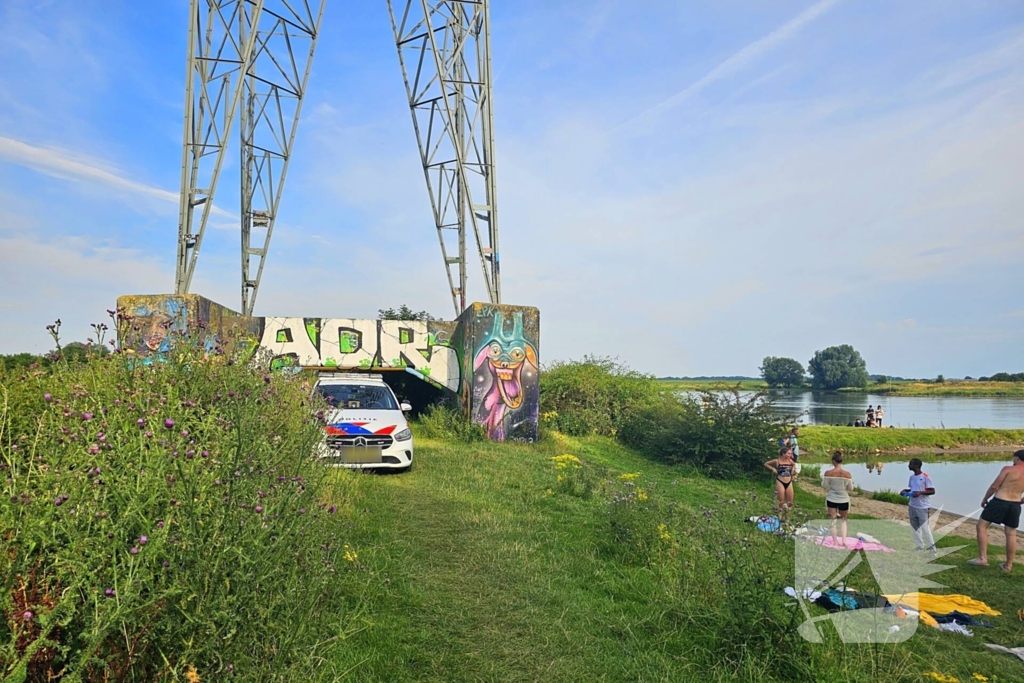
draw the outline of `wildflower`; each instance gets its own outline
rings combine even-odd
[[[553,495],[553,491],[551,488],[547,488],[545,492],[545,495],[549,495],[547,496]]]
[[[647,500],[648,498],[648,494],[642,489],[638,489],[637,492],[637,499],[643,501]]]
[[[47,402],[51,402],[52,400],[52,395],[48,393],[45,393],[44,396],[44,400]]]
[[[255,510],[257,513],[261,513],[263,512],[263,508],[261,505],[257,505],[256,507],[255,505]]]
[[[112,597],[116,595],[116,591],[115,590],[111,588],[107,588],[104,592],[107,597]]]
[[[923,675],[941,683],[959,683],[959,679],[953,676],[947,676],[937,672],[933,671],[931,672],[927,672]]]
[[[129,551],[131,555],[136,555],[139,553],[139,549],[137,546],[133,546]]]
[[[304,508],[300,508],[299,513],[301,515],[307,514],[306,513],[306,509]]]
[[[172,429],[175,425],[175,421],[174,423],[173,419],[168,418],[164,420],[164,425],[166,429]]]
[[[625,473],[621,474],[618,478],[624,481],[634,481],[641,476],[642,473],[638,472],[633,473]]]
[[[22,616],[24,622],[28,622],[32,620],[33,616],[34,616],[32,611],[25,611]]]
[[[89,421],[93,419],[93,414],[91,413],[83,413],[82,416],[82,420],[85,421]]]
[[[985,681],[989,681],[989,678],[979,673],[974,672],[972,676],[975,680],[985,682]]]
[[[189,666],[185,675],[185,678],[188,683],[200,683],[201,679],[194,666],[190,665]]]
[[[581,461],[577,456],[569,454],[558,455],[550,458],[555,464],[556,469],[580,469],[582,465]]]
[[[345,560],[354,564],[358,563],[358,555],[356,552],[349,549],[345,550],[344,558]]]
[[[205,450],[203,450],[201,455],[202,455],[203,458],[208,458],[210,455],[209,451]]]
[[[336,507],[333,505],[331,505],[328,510],[329,515],[330,514],[334,514],[336,511]]]
[[[666,541],[671,539],[671,535],[667,532],[667,525],[663,523],[660,523],[657,528],[659,535],[661,539]]]
[[[139,546],[144,545],[148,542],[148,538],[146,535],[142,535],[139,539]]]

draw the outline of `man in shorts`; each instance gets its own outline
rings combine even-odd
[[[999,524],[1003,526],[1006,539],[1006,562],[999,567],[1007,573],[1012,569],[1015,555],[1022,502],[1024,498],[1024,450],[1019,450],[1013,454],[1013,464],[1003,468],[986,492],[981,504],[984,509],[977,524],[977,537],[979,549],[979,557],[968,561],[971,565],[986,566],[988,562],[987,554],[988,530],[991,524]]]

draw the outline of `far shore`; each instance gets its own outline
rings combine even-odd
[[[801,451],[812,458],[823,457],[837,449],[849,454],[919,453],[970,454],[1011,452],[1024,447],[1024,429],[1001,430],[976,428],[938,429],[910,428],[867,428],[808,425],[800,427],[799,440]]]
[[[949,380],[942,382],[927,382],[901,380],[885,383],[872,383],[864,387],[848,387],[838,390],[843,393],[858,393],[897,396],[937,396],[1024,397],[1024,382],[988,382],[957,380]],[[744,391],[767,391],[771,388],[761,379],[725,380],[701,379],[663,379],[659,380],[666,388],[677,391],[695,391],[719,388],[731,388],[736,387]],[[778,388],[788,392],[798,392],[815,391],[810,385],[794,387]]]

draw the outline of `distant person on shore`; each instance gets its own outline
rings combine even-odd
[[[874,426],[875,416],[874,408],[869,404],[866,410],[866,426],[870,427]]]
[[[875,411],[875,418],[876,426],[880,428],[883,426],[883,422],[884,412],[882,406],[878,405]]]
[[[846,548],[847,538],[847,521],[850,505],[850,495],[853,491],[852,474],[842,467],[843,457],[841,451],[835,451],[832,456],[833,467],[822,474],[822,486],[826,491],[826,505],[830,520],[830,532],[834,544],[838,545],[836,534],[837,514],[839,518],[838,524],[842,541],[842,547]]]
[[[794,461],[799,461],[799,454],[800,456],[798,441],[798,427],[793,427],[790,432],[789,436],[788,436],[784,445],[792,449],[792,456]]]
[[[792,456],[792,449],[784,447],[779,450],[779,457],[765,463],[765,467],[772,471],[775,475],[775,487],[778,503],[784,517],[793,504],[794,494],[793,479],[796,463]]]
[[[1003,524],[1006,541],[1006,562],[999,567],[1006,572],[1011,571],[1014,560],[1017,542],[1017,533],[1024,494],[1024,449],[1014,452],[1012,465],[1003,468],[986,492],[981,504],[984,509],[977,524],[977,537],[979,549],[979,558],[969,560],[967,564],[984,566],[988,564],[987,550],[988,540],[988,530],[991,524]]]
[[[858,417],[854,422],[853,425],[855,427],[860,427],[864,426],[864,424],[862,420]]]
[[[909,461],[908,467],[912,473],[909,479],[908,488],[903,490],[901,494],[909,497],[908,511],[916,550],[928,550],[935,554],[935,545],[929,521],[930,503],[930,496],[935,494],[934,486],[929,476],[922,472],[923,462],[918,458],[914,458]]]

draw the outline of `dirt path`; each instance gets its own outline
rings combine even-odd
[[[864,514],[879,519],[894,520],[909,526],[907,511],[907,506],[875,500],[869,497],[872,492],[865,492],[865,495],[858,496],[854,495],[851,504],[851,512],[858,514]],[[972,540],[976,539],[976,525],[973,519],[968,519],[952,530],[949,534]],[[1005,536],[1001,527],[990,527],[988,535],[990,545],[1005,547]],[[798,484],[802,490],[820,497],[823,493],[822,489],[814,482],[803,480],[798,480]],[[961,516],[945,512],[940,512],[938,521],[934,528],[939,528],[947,524],[961,520]],[[1018,530],[1018,545],[1024,544],[1024,535]]]

